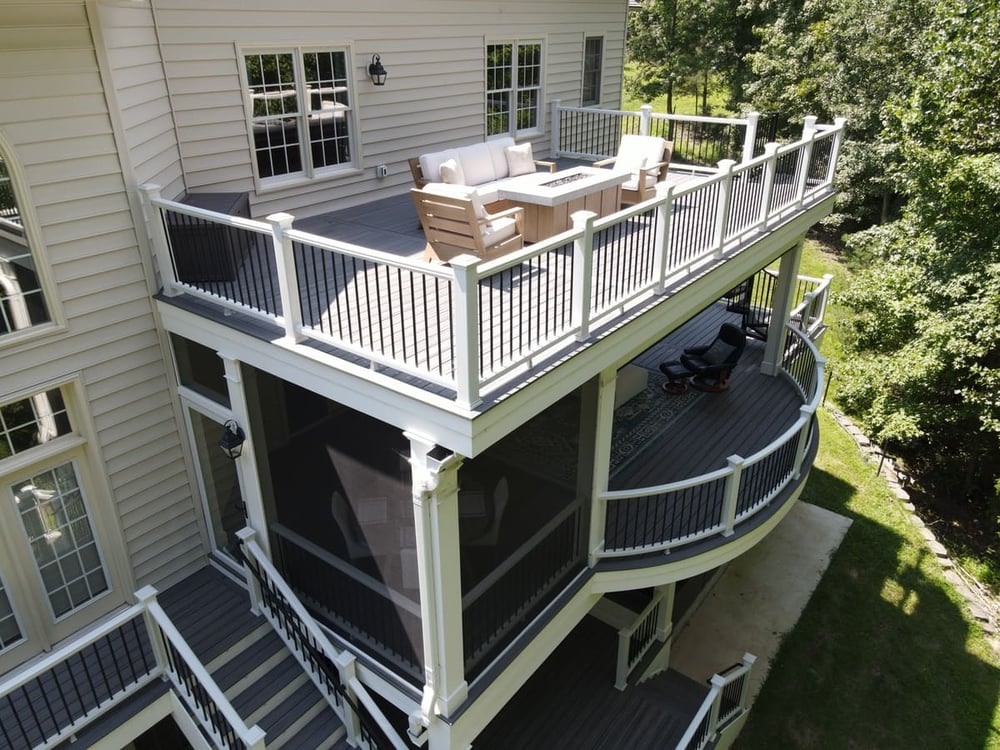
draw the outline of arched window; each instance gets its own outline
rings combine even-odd
[[[12,175],[13,170],[0,142],[0,336],[51,321],[50,311],[45,299],[35,257],[25,229],[23,218],[24,203],[20,200],[16,183]]]

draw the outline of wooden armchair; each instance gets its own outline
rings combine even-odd
[[[484,209],[475,190],[441,183],[429,183],[422,189],[410,189],[427,242],[424,255],[426,260],[447,261],[460,254],[472,254],[486,260],[523,248],[523,208],[517,207],[491,214]]]
[[[601,167],[613,164],[616,171],[629,172],[631,177],[622,185],[622,196],[621,201],[623,205],[633,205],[655,197],[655,185],[666,178],[673,147],[672,142],[659,137],[627,134],[622,136],[617,155],[612,158],[595,162],[594,166]]]

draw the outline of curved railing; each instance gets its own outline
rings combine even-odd
[[[670,550],[713,536],[727,537],[762,510],[790,484],[799,478],[805,453],[814,428],[814,416],[821,396],[825,361],[809,338],[796,328],[786,325],[786,343],[780,371],[793,383],[803,401],[797,421],[772,443],[748,457],[730,456],[725,467],[696,477],[657,486],[603,492],[598,496],[604,511],[604,539],[602,547],[593,555],[597,558],[624,557]]]

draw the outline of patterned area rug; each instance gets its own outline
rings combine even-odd
[[[681,395],[666,395],[660,387],[668,380],[662,373],[649,371],[647,388],[620,406],[615,413],[610,456],[610,475],[613,476],[624,469],[653,441],[662,436],[675,420],[701,399],[705,392],[690,388]]]
[[[493,457],[540,478],[570,489],[575,489],[578,442],[577,432],[579,401],[573,398],[566,398],[530,421],[514,433],[496,444],[489,452]],[[649,444],[662,436],[675,420],[701,399],[704,393],[693,388],[678,396],[664,394],[660,387],[668,379],[659,372],[649,371],[647,388],[616,408],[610,453],[610,473],[613,477],[638,457]]]

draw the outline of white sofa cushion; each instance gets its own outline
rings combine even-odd
[[[497,176],[490,150],[486,143],[480,143],[462,147],[457,149],[462,170],[466,179],[464,184],[473,185],[478,185],[496,180]]]
[[[489,149],[493,162],[495,175],[495,179],[502,179],[509,176],[509,165],[506,150],[510,147],[516,145],[512,136],[502,136],[487,140],[486,143]]]

